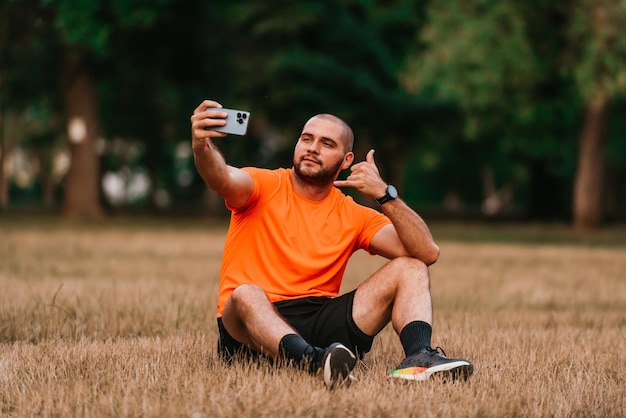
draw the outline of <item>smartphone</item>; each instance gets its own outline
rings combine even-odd
[[[240,135],[242,136],[246,134],[249,120],[250,118],[250,113],[246,111],[241,110],[220,108],[216,108],[212,110],[217,110],[228,113],[226,120],[226,125],[218,127],[206,128],[217,132],[223,132],[229,134]]]

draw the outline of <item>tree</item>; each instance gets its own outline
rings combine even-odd
[[[99,198],[99,161],[96,149],[96,142],[99,137],[99,128],[98,103],[94,81],[88,66],[86,53],[66,45],[63,60],[63,85],[65,108],[66,124],[71,154],[71,164],[65,180],[65,199],[63,207],[63,212],[65,216],[70,218],[83,216],[97,218],[103,215]]]
[[[586,229],[598,226],[602,220],[603,213],[607,119],[611,101],[617,98],[626,96],[626,35],[623,30],[626,25],[626,2],[614,0],[590,1],[584,0],[577,3],[574,9],[573,23],[570,31],[573,61],[575,62],[575,77],[579,91],[585,102],[583,121],[579,143],[579,156],[574,188],[573,210],[575,228]]]
[[[538,59],[528,42],[524,21],[517,4],[508,2],[467,2],[445,1],[430,3],[427,14],[427,22],[417,39],[416,48],[403,74],[405,87],[417,95],[433,94],[441,101],[456,104],[462,112],[465,126],[461,137],[440,152],[437,159],[458,161],[447,169],[455,174],[454,183],[464,182],[463,189],[467,189],[467,178],[482,172],[494,182],[517,184],[528,180],[525,159],[535,159],[536,155],[523,155],[524,148],[519,146],[519,131],[534,118],[532,102],[538,91],[533,87],[534,77],[542,73],[542,61]],[[497,187],[483,188],[483,204],[497,197]],[[545,134],[540,136],[545,145]]]
[[[150,194],[141,205],[152,210],[159,210],[159,197],[166,195],[175,206],[182,207],[192,204],[194,210],[223,213],[225,209],[223,202],[218,201],[214,208],[199,203],[209,200],[201,197],[211,193],[199,176],[191,176],[192,181],[182,187],[179,181],[180,168],[175,161],[175,150],[181,140],[187,141],[189,134],[189,115],[200,100],[207,98],[218,98],[227,106],[241,105],[241,94],[235,96],[236,83],[246,79],[231,68],[236,55],[246,53],[231,39],[238,32],[224,10],[232,7],[226,2],[209,2],[201,0],[172,1],[161,13],[161,17],[149,27],[128,27],[111,34],[109,45],[110,53],[115,59],[109,59],[97,70],[100,76],[101,106],[104,135],[108,138],[122,138],[126,144],[141,150],[132,163],[122,158],[105,158],[103,169],[114,171],[130,164],[145,170],[149,177],[151,186]],[[253,140],[243,141],[226,141],[221,148],[228,153],[235,145],[241,149],[257,143]],[[190,158],[187,173],[197,173]]]
[[[100,129],[96,80],[94,80],[94,64],[108,56],[108,44],[111,33],[125,27],[149,27],[157,18],[167,0],[163,0],[146,5],[143,1],[134,0],[110,2],[104,1],[78,0],[40,0],[53,17],[50,23],[56,28],[62,52],[61,60],[65,117],[71,153],[71,164],[66,179],[63,212],[66,217],[102,217],[102,209],[100,200],[99,163],[96,147]]]
[[[398,73],[403,66],[407,51],[411,45],[411,34],[424,22],[421,4],[408,0],[398,0],[384,3],[354,0],[346,1],[326,0],[316,2],[302,2],[280,1],[273,2],[241,1],[230,3],[225,18],[233,23],[233,32],[229,37],[239,52],[234,67],[240,82],[234,89],[243,100],[254,109],[253,118],[265,118],[269,125],[290,133],[288,143],[281,145],[283,150],[281,164],[290,163],[289,155],[293,146],[294,134],[298,133],[307,117],[319,112],[336,113],[352,125],[357,136],[357,158],[363,158],[369,147],[376,147],[376,157],[386,180],[396,183],[402,189],[408,152],[396,152],[412,148],[424,127],[431,123],[433,111],[425,101],[405,92],[399,84]]]
[[[32,151],[39,167],[47,167],[50,154],[57,144],[56,133],[59,118],[57,92],[58,76],[55,63],[58,50],[51,27],[42,23],[49,19],[45,9],[41,7],[33,0],[4,2],[0,7],[0,168],[0,208],[7,208],[9,204],[9,186],[8,179],[5,175],[6,162],[15,146]],[[39,175],[43,183],[52,184],[52,176],[44,169],[39,169]],[[50,202],[51,195],[47,194],[44,199],[46,203]],[[43,185],[44,194],[51,189]],[[39,141],[45,137],[46,141]]]
[[[563,119],[575,125],[572,116],[586,109],[585,125],[582,129],[575,193],[574,219],[577,226],[593,227],[598,225],[600,218],[604,150],[602,139],[604,131],[606,107],[610,99],[624,94],[625,42],[618,28],[623,27],[625,8],[624,2],[608,0],[599,4],[583,0],[569,3],[536,1],[517,3],[480,0],[466,1],[450,0],[430,3],[427,23],[418,41],[427,45],[425,53],[416,55],[407,73],[407,79],[417,92],[433,87],[442,99],[456,101],[465,114],[467,137],[504,149],[503,157],[520,157],[542,162],[540,166],[548,167],[555,150],[573,149],[563,141]],[[488,142],[490,138],[498,138],[496,142]]]

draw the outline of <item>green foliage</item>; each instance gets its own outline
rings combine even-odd
[[[577,86],[582,96],[591,100],[608,99],[619,97],[626,97],[626,34],[623,30],[626,26],[626,3],[619,0],[581,0],[576,2],[573,11],[572,24],[568,34],[571,38],[571,51],[569,55]]]
[[[117,27],[142,28],[151,27],[161,14],[165,6],[171,0],[159,0],[155,1],[141,0],[116,0],[112,1],[100,0],[40,0],[42,5],[46,6],[54,13],[54,25],[62,39],[68,44],[81,47],[97,55],[106,55],[108,51],[108,43],[112,33]]]
[[[245,60],[237,63],[237,71],[242,76],[240,85],[236,86],[254,104],[268,111],[272,119],[284,123],[284,109],[289,108],[289,119],[293,121],[293,129],[299,129],[306,118],[320,109],[338,113],[357,125],[367,119],[369,128],[381,130],[373,116],[382,109],[410,103],[412,99],[398,88],[397,73],[405,56],[406,40],[413,34],[418,21],[415,8],[408,9],[413,2],[397,1],[374,7],[370,2],[325,0],[317,2],[270,2],[264,3],[249,1],[231,2],[231,15],[236,16],[241,27],[236,43]]]
[[[101,9],[101,5],[99,1],[85,0],[41,0],[43,5],[52,7],[55,12],[54,25],[59,32],[62,39],[71,44],[78,44],[94,50],[95,52],[104,53],[106,45],[110,32],[110,28],[98,22],[99,13]]]
[[[536,80],[540,80],[544,76],[539,59],[528,40],[526,23],[522,11],[523,5],[514,2],[466,1],[434,1],[429,9],[428,23],[422,32],[420,39],[427,47],[424,53],[417,54],[409,65],[407,77],[410,86],[417,89],[434,84],[441,98],[458,102],[464,109],[480,109],[510,105],[512,99],[521,104],[529,103],[528,91]]]
[[[56,61],[59,50],[51,28],[45,24],[46,11],[34,1],[24,0],[0,3],[0,113],[0,153],[8,154],[17,145],[31,152],[40,159],[37,164],[43,176],[51,177],[48,169],[51,164],[50,157],[52,151],[59,148],[61,142],[59,133],[60,127],[59,114],[60,102]],[[35,184],[29,187],[31,191],[40,192],[39,186]],[[24,194],[14,188],[16,195]]]
[[[0,4],[0,105],[19,114],[36,130],[24,130],[23,142],[39,137],[60,138],[63,134],[60,59],[68,49],[84,57],[98,86],[101,135],[129,143],[143,152],[136,158],[124,160],[110,154],[103,158],[103,169],[118,169],[121,163],[146,167],[155,184],[165,185],[182,200],[198,198],[204,186],[197,177],[187,190],[177,190],[176,177],[180,167],[167,156],[183,141],[188,141],[190,112],[204,98],[215,98],[225,106],[251,109],[253,124],[248,137],[223,140],[218,144],[231,164],[289,165],[293,144],[306,118],[318,112],[336,113],[354,126],[359,159],[373,146],[385,180],[406,185],[402,191],[411,204],[439,204],[453,192],[474,208],[484,199],[484,173],[492,174],[497,187],[514,184],[518,205],[525,206],[538,188],[567,190],[575,169],[582,107],[589,98],[606,97],[615,103],[608,136],[609,161],[618,179],[623,178],[623,125],[619,116],[623,112],[626,82],[625,2],[605,0],[499,2],[487,0],[442,0],[434,2],[357,0],[277,1],[237,0],[218,2],[202,0],[16,0]],[[267,144],[271,136],[283,139],[268,153]]]
[[[134,28],[150,28],[159,18],[163,17],[166,11],[165,7],[172,1],[170,0],[112,0],[110,3],[113,12],[122,26]]]
[[[500,185],[510,181],[529,192],[531,202],[534,195],[549,196],[549,190],[569,188],[576,168],[581,113],[587,100],[603,100],[624,97],[626,58],[626,40],[622,29],[625,25],[626,9],[624,2],[613,0],[596,2],[583,0],[565,3],[534,0],[523,2],[497,2],[486,0],[445,0],[431,3],[428,9],[427,21],[416,42],[417,46],[402,76],[405,86],[416,94],[426,94],[433,91],[439,100],[455,103],[462,109],[464,124],[463,137],[474,145],[475,167],[486,167],[494,173]],[[442,151],[446,158],[454,160],[458,149],[466,156],[466,150],[461,139],[449,150]],[[550,205],[560,207],[561,215],[568,209],[564,199],[557,203],[551,200]],[[529,203],[535,207],[547,204]],[[461,166],[454,166],[453,170],[459,171]],[[476,176],[476,168],[470,171]]]
[[[409,63],[404,77],[407,87],[417,92],[432,86],[442,100],[452,100],[463,108],[467,118],[466,134],[471,137],[477,137],[493,131],[507,131],[506,127],[512,123],[519,126],[542,124],[544,105],[551,102],[558,108],[571,107],[566,113],[573,114],[592,94],[599,94],[606,98],[623,96],[626,92],[626,36],[622,30],[626,25],[626,6],[623,2],[612,0],[598,2],[582,0],[567,5],[535,1],[525,2],[496,2],[485,0],[460,1],[448,0],[431,3],[427,23],[418,40],[426,45],[425,51],[415,53]],[[498,114],[498,118],[485,118],[484,111]]]
[[[20,110],[29,107],[33,101],[41,102],[42,97],[32,100],[43,92],[48,92],[45,97],[52,107],[57,105],[56,97],[58,93],[56,89],[56,81],[58,77],[55,66],[58,49],[51,28],[45,24],[45,12],[32,1],[9,1],[0,5],[0,101],[6,109]]]

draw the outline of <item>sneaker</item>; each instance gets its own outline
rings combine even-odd
[[[396,369],[392,371],[390,377],[400,379],[421,381],[429,379],[432,376],[442,377],[444,381],[461,379],[466,380],[473,374],[473,365],[469,361],[462,359],[448,359],[440,346],[435,349],[429,347],[425,347],[417,353],[410,356],[406,357]]]
[[[322,357],[319,371],[324,382],[324,384],[332,389],[339,386],[350,383],[353,378],[350,374],[351,370],[355,367],[357,359],[355,355],[346,347],[340,343],[333,343],[325,350]]]

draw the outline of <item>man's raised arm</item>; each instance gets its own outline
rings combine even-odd
[[[439,256],[439,248],[434,241],[428,227],[421,217],[409,207],[400,199],[398,198],[383,204],[383,213],[391,220],[392,225],[383,226],[370,242],[370,251],[390,259],[402,256],[408,256],[416,258],[428,265],[435,263]],[[368,197],[373,199],[382,197],[385,193],[387,185],[381,178],[374,160],[374,150],[369,151],[365,161],[356,164],[351,167],[351,173],[346,180],[334,182],[337,187],[353,187]]]
[[[250,175],[244,171],[226,164],[225,160],[213,142],[211,138],[223,138],[227,134],[211,130],[212,127],[225,126],[227,113],[220,111],[221,105],[217,102],[205,99],[195,110],[191,117],[192,145],[195,165],[200,175],[207,185],[222,196],[232,207],[241,207],[246,203],[253,191],[253,181]]]

